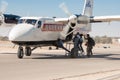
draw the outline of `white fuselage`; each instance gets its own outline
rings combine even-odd
[[[22,19],[21,17],[19,24],[18,24],[15,26],[14,27],[9,34],[9,39],[10,41],[23,42],[27,42],[42,41],[53,41],[57,40],[60,36],[60,32],[62,32],[64,27],[66,26],[64,24],[56,23],[54,20],[54,18],[45,18],[39,17],[41,18],[37,17],[23,17]]]

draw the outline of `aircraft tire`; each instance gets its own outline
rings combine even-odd
[[[23,48],[24,47],[20,47],[19,46],[17,55],[19,59],[22,59],[24,55]]]
[[[30,47],[26,47],[25,50],[25,55],[27,56],[31,56],[31,48]]]
[[[49,47],[49,50],[52,50],[52,47]]]
[[[71,51],[71,56],[69,57],[74,58],[78,57],[78,49],[72,48]]]

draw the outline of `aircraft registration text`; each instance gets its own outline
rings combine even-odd
[[[62,31],[65,25],[63,24],[43,24],[42,31]]]

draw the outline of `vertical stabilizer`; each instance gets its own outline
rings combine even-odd
[[[85,15],[90,17],[91,15],[92,17],[93,9],[93,0],[85,0],[83,11],[83,14],[81,15]]]

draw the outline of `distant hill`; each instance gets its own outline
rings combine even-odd
[[[0,36],[0,40],[3,41],[8,41],[8,37],[4,37]]]

